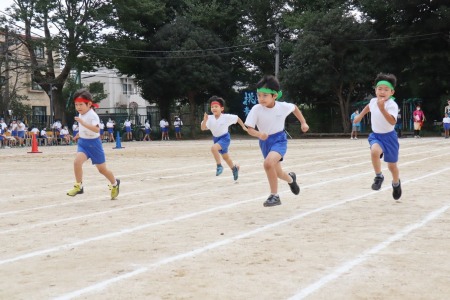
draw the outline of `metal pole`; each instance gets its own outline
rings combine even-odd
[[[52,126],[54,122],[54,115],[53,98],[53,86],[51,82],[50,84],[50,126]]]
[[[275,77],[278,77],[279,69],[279,45],[280,41],[279,39],[279,35],[277,32],[276,36],[275,47]]]

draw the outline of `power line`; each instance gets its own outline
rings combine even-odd
[[[236,48],[248,47],[252,46],[252,47],[256,44],[260,44],[264,43],[273,42],[272,40],[264,40],[266,41],[254,42],[256,43],[238,45],[226,47],[216,48],[207,49],[187,50],[142,50],[128,49],[118,48],[104,47],[92,45],[87,45],[85,46],[93,47],[101,49],[115,50],[131,52],[148,53],[156,53],[154,54],[163,53],[189,53],[194,52],[215,51],[224,50]]]

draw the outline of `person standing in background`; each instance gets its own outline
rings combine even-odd
[[[413,113],[414,127],[414,137],[416,138],[420,138],[420,132],[422,127],[425,120],[425,116],[422,110],[421,109],[420,105],[418,105],[417,104],[416,109]]]

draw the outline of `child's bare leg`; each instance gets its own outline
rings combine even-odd
[[[270,190],[272,194],[277,194],[278,190],[278,179],[277,168],[281,168],[281,166],[279,166],[280,162],[281,156],[279,153],[275,152],[270,152],[264,161],[264,168],[269,182]]]
[[[83,174],[82,166],[83,164],[87,159],[86,155],[84,153],[80,152],[78,152],[74,161],[74,170],[75,178],[77,183],[81,183],[82,182]]]
[[[115,184],[116,180],[116,179],[112,172],[106,167],[106,163],[101,163],[103,164],[97,164],[96,166],[99,172],[103,175],[109,180],[111,184]]]
[[[211,153],[212,153],[217,165],[221,164],[221,156],[219,152],[222,149],[220,145],[220,144],[215,143],[211,148]]]
[[[393,183],[398,183],[399,181],[399,170],[397,164],[398,163],[388,163],[388,168],[390,171],[392,175],[393,179]]]
[[[222,157],[227,164],[230,168],[231,169],[233,169],[234,165],[233,162],[228,153],[224,154],[222,154]]]
[[[380,174],[381,172],[381,161],[380,156],[383,152],[381,146],[380,148],[379,144],[373,144],[371,148],[371,158],[373,167],[376,174]]]
[[[292,181],[292,177],[286,172],[282,170],[281,163],[279,163],[276,165],[277,177],[289,183]]]

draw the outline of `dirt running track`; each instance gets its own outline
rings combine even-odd
[[[296,171],[301,188],[300,196],[292,195],[286,182],[278,182],[282,206],[266,208],[262,205],[269,192],[257,139],[233,138],[230,155],[242,168],[236,184],[228,167],[221,176],[216,177],[214,161],[209,151],[212,141],[121,142],[124,149],[112,149],[115,144],[104,144],[108,166],[122,181],[119,199],[111,202],[106,181],[89,162],[84,167],[84,194],[72,198],[65,195],[74,183],[72,165],[77,146],[40,147],[41,154],[27,154],[31,149],[0,149],[0,299],[292,299],[450,299],[450,207],[449,181],[450,167],[450,142],[441,138],[401,139],[400,162],[403,195],[399,202],[392,199],[391,177],[384,162],[385,183],[380,191],[371,191],[373,173],[366,139],[291,139],[283,166],[286,171]]]

